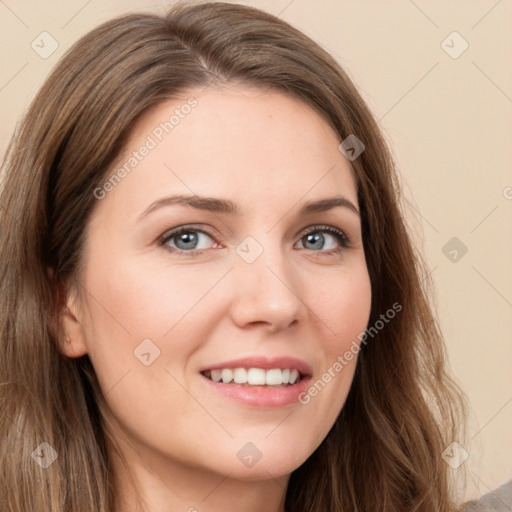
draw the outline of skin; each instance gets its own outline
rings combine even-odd
[[[185,511],[282,511],[289,474],[307,459],[326,436],[342,408],[351,384],[357,360],[355,356],[306,406],[297,402],[280,408],[262,408],[242,404],[212,391],[198,371],[210,364],[252,355],[300,357],[311,365],[314,383],[351,345],[368,324],[372,292],[363,249],[359,215],[344,206],[301,217],[298,212],[304,203],[341,194],[358,208],[357,193],[349,162],[338,149],[340,139],[323,119],[307,105],[281,93],[230,84],[220,88],[194,89],[145,113],[136,123],[124,150],[111,169],[113,173],[173,111],[193,96],[199,103],[130,173],[98,202],[87,225],[82,269],[77,279],[81,286],[71,285],[62,321],[69,340],[61,349],[69,358],[89,354],[106,399],[107,430],[129,466],[133,482],[113,449],[115,480],[122,503],[119,512],[143,510],[135,504],[134,488],[141,494],[144,509],[152,512]],[[137,219],[155,200],[177,193],[204,195],[235,200],[245,212],[240,216],[200,211],[184,205],[165,206]],[[160,246],[156,240],[172,228],[191,224],[197,229],[212,228],[212,235],[199,233],[197,247],[203,251],[195,254],[177,237]],[[325,236],[322,242],[307,241],[305,228],[323,224],[341,229],[351,241],[346,248],[329,231],[312,230]],[[248,264],[236,251],[238,244],[251,235],[264,250],[254,262]],[[146,367],[133,353],[143,339],[151,339],[161,354]],[[252,468],[241,463],[236,453],[251,441],[263,456]]]

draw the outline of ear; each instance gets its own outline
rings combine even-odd
[[[57,309],[52,325],[56,340],[58,350],[64,355],[71,358],[81,357],[87,353],[87,347],[85,333],[85,326],[83,320],[85,316],[78,291],[78,284],[71,280],[65,283],[56,283],[53,277],[53,270],[48,270],[49,276],[54,284],[54,291],[57,295],[57,299],[56,303]]]
[[[74,358],[84,356],[87,352],[87,348],[83,318],[83,313],[80,306],[76,292],[72,290],[68,296],[65,306],[59,314],[59,319],[62,326],[62,331],[65,335],[64,340],[61,341],[59,348],[64,355]]]

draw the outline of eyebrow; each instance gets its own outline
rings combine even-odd
[[[230,200],[196,195],[174,195],[162,198],[154,202],[139,216],[139,220],[145,217],[155,210],[165,207],[175,205],[185,205],[200,210],[216,213],[230,215],[239,216],[243,213],[240,205]],[[359,216],[359,212],[356,206],[348,199],[342,196],[336,196],[306,203],[300,208],[299,215],[306,215],[326,211],[338,207],[343,207],[348,209]]]

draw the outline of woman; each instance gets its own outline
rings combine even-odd
[[[392,158],[372,115],[346,74],[324,50],[292,26],[258,9],[224,3],[175,6],[168,15],[130,14],[103,24],[79,40],[56,67],[33,102],[7,153],[1,203],[2,352],[1,485],[2,511],[152,511],[182,510],[307,511],[449,511],[458,509],[450,488],[450,468],[442,455],[454,440],[463,444],[464,396],[446,372],[443,339],[428,299],[426,266],[410,241],[400,210],[401,196]]]

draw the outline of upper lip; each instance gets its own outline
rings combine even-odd
[[[250,368],[259,368],[267,370],[274,369],[297,369],[302,376],[310,376],[312,372],[310,365],[304,361],[298,358],[285,356],[283,357],[271,357],[255,356],[253,357],[248,357],[222,362],[209,365],[202,368],[200,372],[217,369]]]

